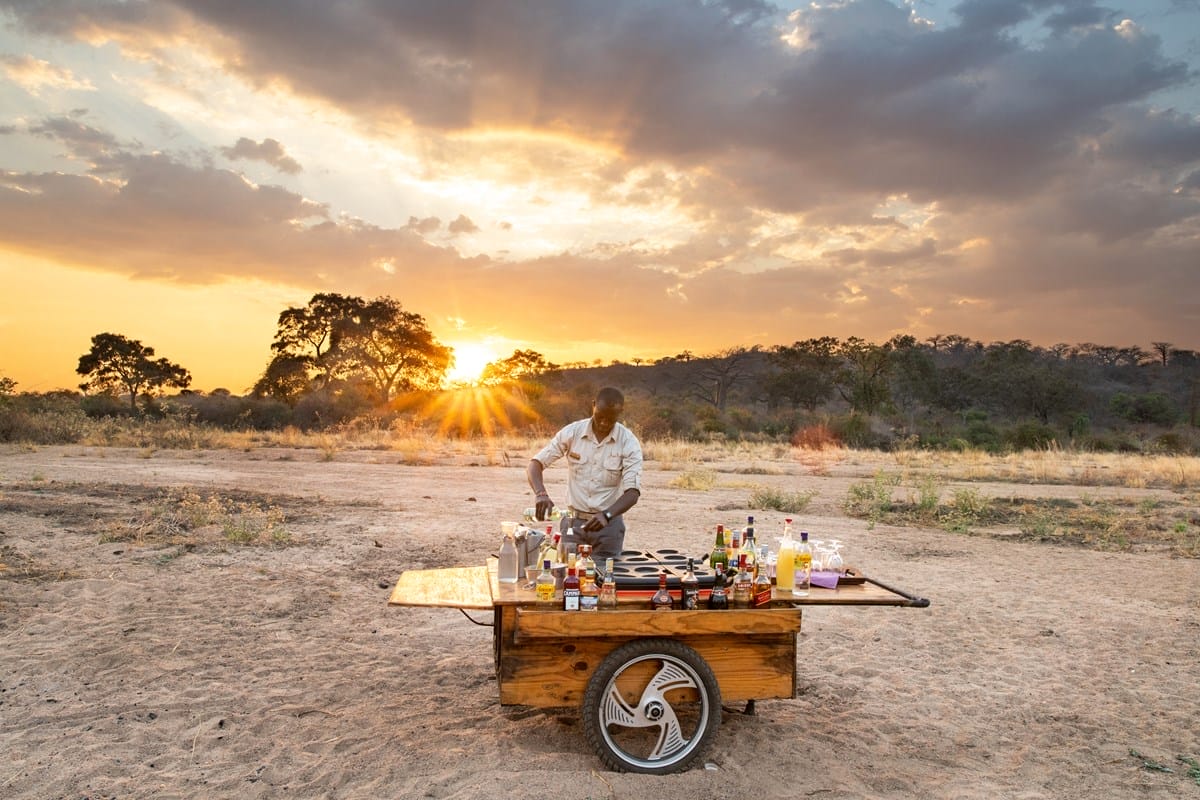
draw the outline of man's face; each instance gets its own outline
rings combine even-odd
[[[592,418],[592,428],[597,440],[603,440],[612,432],[623,411],[623,404],[603,402],[594,404]]]

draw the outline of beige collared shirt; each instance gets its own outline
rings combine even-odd
[[[546,468],[564,456],[568,464],[568,500],[570,507],[580,512],[601,512],[610,506],[628,489],[641,490],[641,479],[643,456],[639,441],[629,429],[618,422],[604,441],[596,441],[590,417],[570,424],[561,429],[534,458]]]

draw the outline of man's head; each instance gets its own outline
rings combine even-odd
[[[593,432],[598,440],[603,440],[611,433],[623,412],[624,400],[622,393],[617,389],[610,387],[605,387],[599,391],[594,402],[591,420]]]

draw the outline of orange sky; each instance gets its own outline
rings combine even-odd
[[[1124,8],[1091,2],[1015,4],[1006,17],[947,2],[848,2],[771,8],[742,4],[605,3],[472,11],[417,3],[297,6],[266,0],[252,4],[0,2],[0,372],[31,392],[77,385],[74,367],[97,332],[134,337],[192,372],[195,389],[245,391],[265,366],[278,312],[324,290],[369,298],[388,294],[423,317],[442,343],[500,357],[531,348],[555,362],[648,358],[832,335],[882,341],[897,333],[1148,347],[1153,340],[1200,348],[1200,105],[1193,80],[1200,11],[1166,0],[1149,0]]]

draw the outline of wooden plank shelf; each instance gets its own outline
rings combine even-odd
[[[802,610],[797,608],[667,611],[620,609],[591,612],[544,610],[516,608],[515,643],[539,639],[604,638],[620,638],[662,636],[682,636],[696,637],[709,635],[790,634],[801,630]]]

